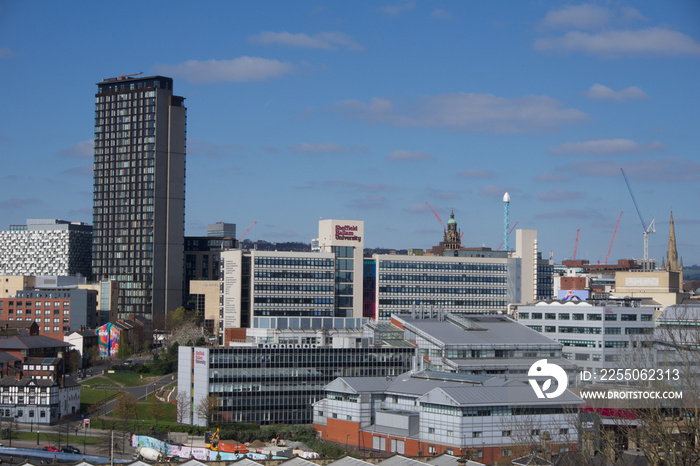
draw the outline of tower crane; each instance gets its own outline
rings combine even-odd
[[[139,72],[139,73],[128,74],[122,75],[117,78],[118,81],[124,80],[128,77],[137,76],[143,74],[143,72]]]
[[[612,238],[605,260],[604,264],[607,265],[608,263],[609,258],[615,239],[618,229],[623,212],[622,210],[617,220],[614,230]]]
[[[447,231],[447,228],[437,213],[428,202],[429,201],[425,201],[428,206],[430,209],[434,214],[437,219],[443,227],[444,230]]]
[[[508,233],[509,236],[515,228],[519,222],[520,221],[516,221],[514,225],[511,228]],[[499,247],[495,250],[500,251],[504,244],[503,240],[502,243],[498,246]]]
[[[655,218],[647,225],[642,215],[624,170],[620,168],[621,171],[638,214],[642,225],[643,230],[644,242],[644,262],[643,267],[645,271],[648,267],[648,235],[656,233],[655,226]]]
[[[254,225],[257,224],[257,221],[254,221],[253,224],[250,225],[239,238],[238,240],[239,244],[243,238],[244,238]]]
[[[574,260],[575,262],[577,255],[578,243],[579,239],[579,235],[580,229],[577,229],[576,237],[575,241],[575,245],[574,247],[572,260]]]

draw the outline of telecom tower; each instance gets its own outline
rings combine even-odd
[[[504,212],[504,239],[503,243],[505,246],[505,251],[510,251],[509,242],[509,228],[510,224],[509,211],[510,197],[507,191],[503,196]]]

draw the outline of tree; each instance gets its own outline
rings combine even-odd
[[[122,391],[115,402],[115,406],[113,411],[114,415],[121,419],[128,422],[130,420],[136,418],[137,412],[136,406],[138,401],[135,397],[126,391]]]
[[[66,368],[69,373],[75,374],[79,370],[81,366],[81,362],[80,353],[76,350],[71,350],[66,353],[66,358],[65,362],[66,364]]]
[[[190,395],[185,391],[178,391],[176,400],[177,406],[177,423],[185,423],[186,421],[189,423],[191,415],[191,402]]]
[[[147,409],[149,414],[152,416],[155,421],[156,426],[159,420],[164,418],[167,414],[166,404],[159,401],[157,401],[150,404]]]
[[[213,425],[218,413],[219,405],[220,404],[218,395],[210,395],[202,399],[196,408],[195,413],[200,420],[204,420],[207,426]]]
[[[650,464],[683,465],[696,465],[700,464],[700,382],[700,308],[682,305],[668,306],[657,319],[653,334],[630,337],[630,349],[622,352],[619,366],[629,371],[631,387],[619,385],[617,389],[636,390],[649,393],[681,394],[681,398],[669,399],[647,398],[635,399],[624,404],[619,402],[613,407],[622,408],[633,413],[639,427],[620,421],[618,427],[645,455]]]

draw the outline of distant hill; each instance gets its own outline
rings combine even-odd
[[[693,265],[691,266],[684,266],[683,271],[684,279],[685,281],[696,280],[700,280],[700,265]]]

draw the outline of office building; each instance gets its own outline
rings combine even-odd
[[[506,379],[526,379],[530,368],[537,360],[545,359],[562,367],[568,375],[569,383],[574,383],[577,373],[577,366],[562,356],[562,344],[517,322],[505,315],[484,315],[423,312],[417,310],[411,314],[391,315],[391,323],[404,331],[403,339],[414,342],[417,348],[417,370],[441,371],[488,377],[499,376]],[[382,324],[369,322],[369,326]]]
[[[336,271],[335,282],[335,303],[334,314],[338,317],[353,317],[357,318],[363,316],[363,266],[364,244],[364,221],[327,219],[319,221],[319,228],[318,247],[321,252],[331,253],[336,257],[335,267]]]
[[[251,319],[262,316],[344,317],[336,313],[336,259],[333,253],[257,251],[244,252],[239,249],[221,252],[222,267],[221,329],[245,327],[251,326]]]
[[[42,289],[38,290],[25,290],[17,291],[15,297],[0,298],[0,318],[4,320],[21,321],[35,321],[39,327],[40,335],[62,340],[65,333],[83,328],[95,328],[99,322],[97,308],[97,292],[93,290],[79,289]]]
[[[505,464],[523,454],[528,454],[545,444],[550,454],[577,448],[578,438],[578,422],[576,413],[583,401],[568,390],[555,399],[539,399],[525,380],[505,380],[501,377],[488,378],[441,372],[404,373],[398,377],[339,377],[325,387],[325,397],[313,405],[313,424],[320,438],[359,449],[418,456],[431,456],[443,454],[470,457],[483,464]]]
[[[640,340],[649,340],[654,332],[654,316],[659,306],[648,306],[641,304],[641,300],[632,298],[601,301],[594,301],[542,302],[528,306],[517,306],[517,318],[519,322],[563,345],[562,356],[579,366],[582,370],[597,371],[618,367],[629,367],[629,360],[627,356]]]
[[[263,325],[284,327],[261,330],[248,336],[243,334],[240,341],[231,346],[217,348],[180,346],[178,360],[178,392],[189,394],[188,410],[183,417],[183,423],[194,425],[207,425],[207,420],[200,417],[197,407],[211,395],[217,396],[219,407],[213,417],[215,423],[253,422],[260,424],[309,424],[312,420],[312,404],[323,397],[323,387],[339,376],[396,376],[410,369],[413,363],[414,349],[411,345],[392,346],[384,342],[362,337],[361,319],[322,317],[306,318],[262,317]],[[346,323],[355,328],[345,328]]]
[[[111,279],[119,281],[119,316],[138,315],[151,320],[157,325],[161,325],[167,312],[174,310],[183,303],[183,245],[184,231],[186,110],[183,97],[173,95],[173,79],[160,76],[137,78],[123,76],[97,82],[95,122],[93,221],[94,233],[92,266],[94,277],[98,281]]]
[[[43,220],[37,219],[28,219],[26,225],[11,225],[9,231],[0,231],[0,275],[15,276],[56,275],[91,277],[92,226],[79,222],[71,222],[54,219]]]

